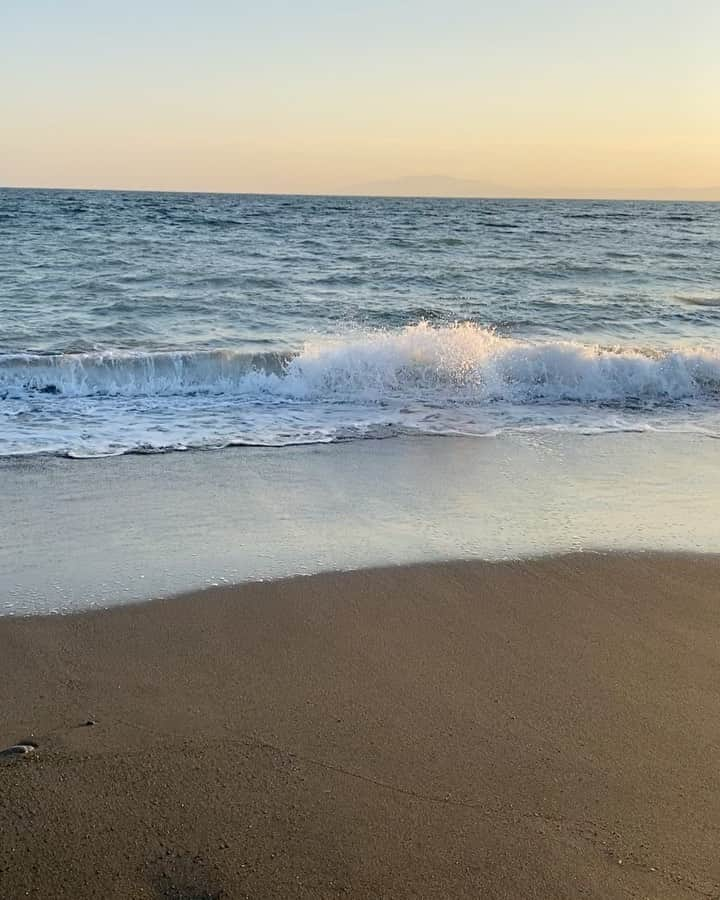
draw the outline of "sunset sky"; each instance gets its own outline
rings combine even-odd
[[[0,57],[0,185],[309,193],[461,193],[512,196],[633,196],[720,199],[720,3],[715,0],[582,0],[401,2],[397,0],[266,2],[127,0],[123,3],[11,1],[0,12],[3,53]]]

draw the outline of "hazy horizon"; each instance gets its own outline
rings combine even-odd
[[[657,202],[720,202],[720,187],[686,191],[672,188],[633,192],[607,191],[589,195],[578,191],[562,195],[536,194],[516,194],[509,190],[477,188],[473,190],[461,188],[465,180],[445,176],[407,176],[394,179],[380,180],[362,185],[355,185],[345,190],[308,192],[289,191],[210,190],[175,188],[152,188],[63,185],[10,185],[0,184],[0,190],[28,190],[116,192],[125,193],[168,193],[211,194],[244,196],[280,196],[355,197],[413,199],[478,199],[598,201]],[[452,182],[459,182],[458,186],[453,187]]]
[[[280,0],[244,10],[226,0],[213,0],[200,11],[188,3],[124,4],[121,8],[95,9],[76,1],[11,3],[4,17],[5,50],[0,67],[6,89],[0,99],[4,135],[0,149],[0,184],[7,186],[246,193],[435,195],[621,199],[720,199],[720,59],[714,48],[720,28],[720,6],[707,0],[683,4],[636,0],[620,10],[596,1],[579,7],[561,0],[519,0],[512,8],[452,0],[441,8],[431,2],[371,1],[360,8],[318,0],[303,10]]]

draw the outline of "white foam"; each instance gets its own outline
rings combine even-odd
[[[12,398],[31,393],[57,394],[66,397],[161,397],[198,394],[274,396],[318,400],[351,398],[378,401],[391,397],[436,394],[440,400],[480,401],[505,400],[514,402],[533,401],[621,402],[628,400],[667,401],[720,393],[720,354],[712,350],[678,348],[670,351],[624,348],[604,348],[563,341],[526,341],[499,336],[494,332],[469,323],[439,328],[422,323],[399,330],[358,333],[310,342],[295,356],[272,354],[256,356],[230,351],[167,352],[150,354],[125,352],[88,353],[48,356],[26,354],[0,357],[0,392]]]
[[[569,430],[586,432],[659,429],[720,433],[720,352],[706,348],[606,348],[565,341],[532,341],[506,337],[472,324],[437,327],[422,323],[393,331],[357,332],[308,342],[299,353],[255,356],[233,351],[141,353],[119,352],[48,356],[29,354],[0,357],[0,455],[41,452],[86,456],[238,444],[283,445],[405,434],[489,434],[510,430]]]
[[[307,345],[301,354],[290,361],[281,383],[272,382],[272,390],[301,397],[349,396],[380,400],[387,396],[437,394],[438,398],[474,402],[501,400],[517,403],[538,401],[623,402],[628,400],[665,401],[720,394],[720,354],[711,351],[678,349],[670,352],[630,349],[607,349],[570,342],[548,341],[523,341],[497,335],[492,331],[469,324],[435,328],[423,323],[394,332],[379,332]]]

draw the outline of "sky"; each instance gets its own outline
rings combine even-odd
[[[7,0],[0,6],[0,186],[302,193],[387,193],[570,197],[659,197],[720,200],[720,3],[715,0],[526,0],[445,0],[441,2],[298,0],[196,0],[96,0],[92,2]]]

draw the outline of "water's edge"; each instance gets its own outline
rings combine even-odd
[[[717,553],[720,549],[720,525],[716,512],[720,488],[720,447],[716,441],[692,435],[603,434],[590,439],[558,434],[542,436],[503,436],[480,441],[449,438],[433,441],[398,438],[385,441],[301,447],[279,451],[253,448],[211,454],[200,453],[90,460],[79,466],[60,459],[20,459],[0,461],[0,500],[6,513],[0,525],[0,615],[80,610],[160,597],[213,585],[341,570],[455,559],[505,559],[582,551]]]

